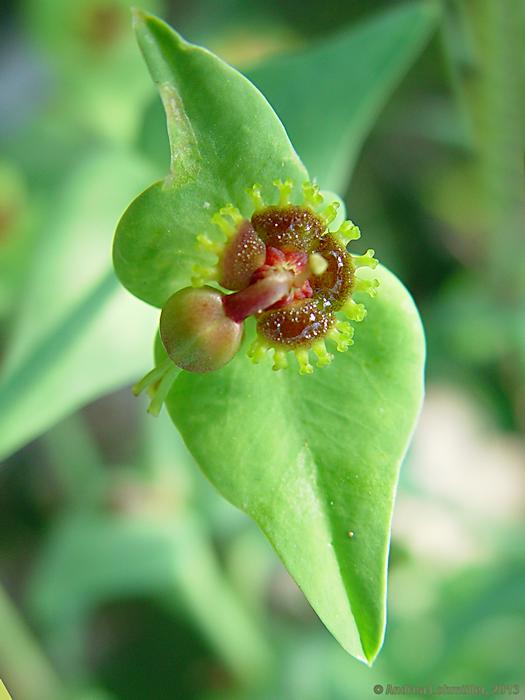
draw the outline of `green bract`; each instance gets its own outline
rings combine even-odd
[[[155,184],[139,197],[126,212],[118,228],[114,251],[115,268],[122,282],[134,295],[160,308],[172,294],[189,283],[192,265],[200,260],[196,247],[196,235],[209,227],[211,214],[232,201],[245,215],[252,211],[252,203],[246,191],[252,184],[261,182],[268,197],[273,192],[272,182],[277,178],[292,178],[299,186],[307,177],[306,170],[293,149],[283,127],[262,95],[247,79],[206,50],[187,43],[165,24],[153,17],[135,12],[135,26],[138,40],[153,78],[157,85],[166,110],[171,151],[171,170],[166,180]]]
[[[250,515],[258,523],[326,626],[351,654],[371,664],[377,654],[384,636],[386,576],[393,499],[400,465],[420,407],[423,390],[424,341],[419,316],[407,291],[391,273],[381,267],[360,272],[362,284],[353,286],[355,302],[364,302],[362,291],[378,276],[380,294],[367,301],[368,315],[356,333],[355,345],[331,364],[310,376],[301,376],[291,367],[279,372],[251,364],[244,353],[256,332],[249,320],[243,348],[225,367],[206,374],[173,371],[166,401],[171,416],[203,471],[227,499]],[[131,204],[119,223],[114,246],[115,269],[123,284],[137,297],[162,308],[173,294],[189,286],[195,266],[207,265],[207,256],[196,248],[196,238],[209,230],[211,216],[230,202],[248,220],[255,207],[246,191],[258,182],[263,201],[275,202],[275,180],[281,189],[291,188],[290,202],[302,201],[301,186],[309,178],[283,127],[266,100],[248,80],[207,51],[189,44],[157,18],[135,13],[136,32],[151,73],[159,89],[166,110],[171,151],[171,169],[166,179],[151,186]],[[158,343],[153,381],[163,381],[157,371],[168,362],[163,346]],[[332,232],[341,224],[325,212],[318,214]],[[302,264],[319,265],[318,259]]]

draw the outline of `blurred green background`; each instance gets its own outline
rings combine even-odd
[[[427,398],[417,432],[402,471],[395,512],[390,563],[389,620],[384,648],[372,670],[349,657],[321,625],[261,534],[247,518],[221,499],[202,476],[165,414],[155,421],[146,415],[144,402],[132,399],[128,386],[149,368],[156,314],[119,288],[111,270],[110,247],[115,224],[130,199],[167,170],[168,156],[160,104],[133,39],[127,0],[11,0],[4,13],[0,41],[0,675],[16,700],[196,698],[210,700],[334,700],[374,696],[373,685],[480,685],[493,697],[496,684],[525,684],[525,555],[523,549],[525,498],[525,243],[524,227],[525,5],[521,0],[455,0],[436,2],[273,0],[143,0],[141,6],[167,19],[190,40],[206,45],[252,77],[273,104],[314,176],[322,170],[344,197],[367,245],[404,281],[420,306],[428,338]]]

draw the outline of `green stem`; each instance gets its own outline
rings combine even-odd
[[[466,14],[463,0],[443,0],[443,9],[440,36],[446,68],[455,99],[461,130],[467,143],[472,146],[474,137],[474,126],[466,92],[464,78],[474,70],[475,63],[473,39]]]
[[[132,391],[135,396],[139,395],[147,388],[161,380],[170,364],[172,364],[169,358],[168,358],[159,365],[155,367],[149,372],[138,382],[132,387]]]
[[[147,410],[152,416],[158,416],[170,390],[176,378],[180,372],[180,368],[173,364],[172,360],[167,358],[143,377],[138,383],[133,386],[132,391],[137,396],[147,389],[151,397],[151,400]]]
[[[154,393],[151,401],[147,409],[150,414],[154,416],[158,416],[162,407],[175,380],[181,370],[170,361],[171,367],[167,368]]]
[[[462,85],[473,128],[474,147],[478,162],[477,200],[485,226],[484,237],[481,242],[484,247],[478,277],[492,299],[493,305],[511,313],[517,320],[515,324],[510,323],[505,337],[506,353],[499,364],[503,376],[513,376],[507,390],[516,408],[516,421],[520,424],[525,393],[523,350],[523,339],[521,335],[521,309],[525,307],[525,186],[523,174],[525,106],[525,62],[523,56],[523,38],[525,34],[525,3],[521,0],[461,0],[466,37],[471,40],[474,61],[462,77]]]
[[[67,697],[65,689],[50,663],[41,650],[37,642],[16,608],[1,586],[0,589],[0,664],[4,675],[3,679],[14,698],[24,698],[24,700],[57,700]]]
[[[525,194],[523,174],[523,146],[524,88],[523,33],[525,26],[525,5],[522,0],[470,0],[465,6],[476,53],[476,70],[470,79],[466,78],[467,95],[473,121],[476,150],[479,158],[479,205],[483,208],[486,225],[486,263],[483,274],[495,297],[504,303],[519,303],[525,297],[525,238],[522,233],[525,219]]]

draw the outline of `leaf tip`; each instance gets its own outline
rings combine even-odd
[[[381,650],[383,643],[383,638],[381,638],[376,646],[372,649],[368,649],[364,650],[365,657],[363,660],[366,665],[370,668],[373,666]]]
[[[386,628],[386,618],[383,614],[381,621],[378,620],[378,624],[373,631],[369,630],[367,634],[360,633],[363,656],[361,660],[369,667],[373,666],[383,646]]]

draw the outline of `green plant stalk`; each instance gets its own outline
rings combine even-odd
[[[463,0],[443,0],[443,10],[439,36],[444,57],[446,72],[454,95],[457,112],[466,143],[473,147],[473,137],[474,128],[470,106],[466,94],[464,76],[474,69],[475,64],[473,39],[467,17]]]
[[[478,273],[492,298],[495,307],[515,312],[518,318],[525,305],[525,238],[522,233],[525,220],[524,144],[525,98],[525,62],[523,58],[523,37],[525,33],[525,5],[519,0],[464,0],[463,5],[467,36],[472,38],[475,68],[464,76],[464,92],[473,127],[474,149],[479,162],[477,187],[479,204],[485,224],[482,266]],[[523,404],[525,400],[525,361],[521,323],[516,323],[507,340],[507,351],[499,367],[500,374],[513,404],[516,421],[523,426]]]
[[[496,299],[505,304],[521,304],[525,298],[525,240],[523,236],[523,224],[525,217],[523,166],[524,67],[522,43],[525,24],[525,5],[519,0],[500,1],[496,0],[470,0],[465,6],[467,20],[474,43],[476,68],[471,77],[465,76],[465,90],[474,128],[474,143],[479,162],[479,202],[484,211],[486,223],[486,254],[483,274]]]
[[[16,608],[2,587],[0,587],[0,665],[4,680],[15,698],[21,697],[25,700],[57,700],[67,697],[64,687],[48,660],[42,652],[37,642]]]

